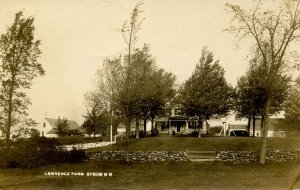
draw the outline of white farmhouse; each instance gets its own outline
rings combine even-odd
[[[40,133],[41,136],[50,137],[57,137],[57,129],[56,124],[58,119],[50,118],[45,118],[43,123],[39,124],[37,128]],[[68,120],[70,130],[71,129],[76,129],[82,132],[83,132],[83,128],[82,130],[79,125],[76,121],[71,120]]]

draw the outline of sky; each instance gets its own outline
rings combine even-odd
[[[121,32],[122,24],[130,18],[130,13],[138,1],[134,0],[0,0],[0,34],[6,33],[8,27],[12,25],[16,11],[24,10],[24,17],[33,16],[35,19],[34,24],[36,28],[35,37],[43,42],[40,47],[43,53],[39,60],[46,72],[45,76],[34,79],[32,87],[28,94],[31,99],[32,104],[29,109],[30,116],[38,122],[42,122],[44,117],[56,118],[59,116],[74,120],[81,124],[86,110],[84,102],[84,94],[93,88],[93,78],[97,69],[102,63],[104,58],[118,55],[125,52],[126,45]],[[201,50],[205,45],[214,55],[215,59],[220,61],[220,65],[224,68],[227,81],[234,86],[238,78],[244,74],[248,65],[249,43],[236,41],[233,34],[224,31],[229,25],[231,14],[225,10],[225,3],[239,4],[243,7],[253,7],[253,0],[148,0],[144,0],[142,7],[144,20],[138,33],[139,38],[136,47],[141,47],[144,43],[149,44],[151,48],[150,52],[155,58],[158,66],[176,74],[178,85],[190,77],[201,55]]]

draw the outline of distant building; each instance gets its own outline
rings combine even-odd
[[[194,116],[195,117],[189,117],[185,115],[183,109],[179,106],[173,108],[170,117],[162,117],[156,120],[154,124],[154,125],[159,131],[163,133],[172,134],[173,132],[178,133],[189,133],[198,129],[199,121],[198,117]],[[202,133],[206,133],[208,129],[208,124],[207,126],[205,121],[202,127]]]
[[[126,127],[124,123],[120,123],[117,129],[117,134],[120,135],[124,135],[126,132]],[[131,132],[134,132],[135,134],[136,128],[136,122],[135,120],[131,122]],[[151,131],[151,121],[147,120],[146,125],[146,131],[149,132]],[[144,121],[142,120],[140,120],[139,126],[139,130],[144,130]]]
[[[43,123],[39,124],[37,128],[40,133],[40,136],[51,137],[57,137],[57,129],[56,124],[58,119],[50,118],[45,118]],[[77,122],[72,120],[68,120],[69,125],[69,129],[76,129],[80,131],[78,132],[84,133],[85,131],[85,130],[81,128]]]
[[[231,112],[227,117],[216,119],[209,120],[208,122],[210,125],[210,127],[218,126],[222,126],[223,130],[221,135],[224,135],[224,130],[226,131],[225,132],[231,129],[243,129],[248,130],[248,120],[249,119],[240,117],[239,115],[234,112]],[[286,125],[286,120],[283,116],[283,114],[278,115],[280,116],[271,116],[269,120],[268,131],[268,137],[282,137],[286,136],[286,130],[286,129],[288,129],[281,126]],[[260,119],[256,119],[255,124],[255,131],[253,132],[253,123],[251,119],[250,124],[250,128],[249,133],[252,137],[254,132],[254,137],[260,137],[262,136],[261,129],[261,121]]]
[[[289,128],[286,123],[286,119],[284,118],[271,118],[269,119],[268,130],[268,137],[283,137],[287,136],[288,131],[290,131]],[[259,119],[258,118],[255,122],[255,128],[254,135],[258,137],[260,137],[262,136],[261,125],[261,120]],[[253,135],[253,124],[251,121],[250,126],[250,135]]]
[[[170,134],[174,131],[176,133],[189,133],[193,131],[198,129],[198,125],[201,125],[201,123],[197,117],[191,117],[185,116],[181,109],[177,107],[172,110],[170,117],[163,117],[156,120],[154,126],[158,128],[160,132],[164,132]],[[223,127],[220,135],[228,135],[229,130],[237,129],[248,130],[248,119],[241,117],[233,111],[226,116],[227,117],[213,118],[204,122],[201,130],[203,134],[204,133],[208,132],[209,128],[214,127]],[[281,126],[286,126],[286,120],[283,115],[283,112],[278,115],[270,116],[268,132],[268,137],[283,137],[288,135],[286,134],[300,134],[297,130],[293,129],[289,129]],[[255,127],[254,136],[261,137],[261,120],[257,118]],[[253,134],[253,125],[251,120],[250,124],[250,128],[249,133],[251,137]]]

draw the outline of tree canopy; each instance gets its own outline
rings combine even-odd
[[[262,116],[263,110],[263,104],[265,101],[265,88],[263,82],[265,77],[264,72],[259,64],[255,63],[252,63],[249,68],[246,74],[239,79],[237,85],[236,110],[240,115],[248,118],[252,118],[258,116]],[[270,114],[275,114],[283,110],[285,102],[287,98],[290,85],[289,83],[291,79],[288,75],[278,74],[277,75],[276,80],[272,82],[274,83],[274,92],[271,97],[270,110]]]
[[[299,122],[300,124],[300,77],[298,77],[295,81],[293,87],[292,85],[290,92],[289,90],[288,100],[285,106],[285,116],[289,121],[298,125]]]
[[[67,118],[62,118],[58,117],[57,122],[56,120],[55,125],[57,130],[56,133],[59,137],[63,137],[67,135],[70,128],[70,124]]]
[[[23,12],[21,11],[16,13],[14,23],[8,28],[6,33],[1,35],[0,40],[0,57],[1,61],[0,66],[0,92],[1,90],[0,99],[0,123],[5,134],[7,147],[9,148],[9,141],[12,127],[33,125],[37,124],[33,120],[28,118],[28,107],[31,103],[24,90],[30,88],[32,84],[32,80],[39,75],[44,75],[44,70],[38,60],[42,52],[39,48],[41,42],[39,40],[35,40],[34,33],[35,29],[33,17],[23,18]]]
[[[200,120],[207,120],[214,116],[223,116],[227,114],[230,110],[232,106],[232,99],[233,89],[226,81],[224,76],[225,70],[219,65],[219,61],[214,61],[213,53],[207,50],[207,48],[203,48],[201,57],[192,75],[183,85],[179,93],[179,98],[181,99],[181,103],[185,110],[187,115],[192,116],[198,116]]]
[[[233,15],[231,24],[227,30],[235,34],[239,39],[248,38],[252,40],[253,44],[253,53],[258,56],[261,60],[259,63],[262,69],[264,77],[262,81],[264,89],[264,96],[262,113],[263,117],[263,138],[260,157],[260,163],[265,165],[267,143],[268,127],[272,96],[276,90],[276,77],[284,72],[286,67],[292,67],[296,65],[291,58],[293,54],[293,49],[291,49],[291,44],[298,41],[300,36],[300,10],[299,8],[300,0],[286,0],[274,5],[271,9],[263,4],[263,0],[257,0],[254,8],[249,10],[245,10],[238,5],[226,4],[226,6]]]

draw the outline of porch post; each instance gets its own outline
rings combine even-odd
[[[186,119],[186,131],[188,131],[188,121]]]

